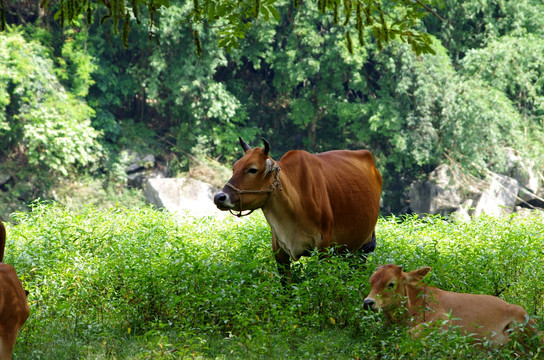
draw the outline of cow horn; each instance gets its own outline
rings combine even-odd
[[[241,136],[240,135],[239,140],[241,145],[244,151],[246,152],[252,148],[243,140]]]
[[[263,151],[265,155],[268,155],[270,150],[270,145],[267,140],[263,137],[262,139],[264,144],[264,149]]]

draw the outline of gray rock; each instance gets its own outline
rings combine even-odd
[[[516,200],[520,187],[518,181],[508,176],[491,173],[488,177],[488,187],[483,191],[481,196],[477,203],[473,216],[478,216],[485,214],[493,216],[500,216],[507,215],[513,212],[516,204]]]
[[[146,181],[144,188],[144,193],[148,202],[166,210],[194,216],[202,216],[215,215],[223,213],[217,209],[213,202],[213,197],[217,189],[204,182],[190,178],[151,178]]]
[[[536,195],[539,191],[541,184],[538,173],[535,169],[535,165],[533,161],[528,159],[525,159],[520,156],[512,149],[507,149],[506,153],[507,161],[507,175],[517,181],[520,185],[519,198],[516,203],[528,202],[536,198]]]
[[[459,184],[459,176],[452,168],[446,165],[440,165],[428,176],[429,181],[416,182],[411,185],[409,196],[411,210],[419,214],[443,215],[447,215],[459,209],[460,205],[460,198],[458,190]]]

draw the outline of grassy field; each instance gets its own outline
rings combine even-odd
[[[454,223],[438,218],[421,219],[416,217],[380,219],[377,229],[378,246],[365,265],[358,256],[311,257],[294,264],[294,283],[288,291],[282,290],[271,251],[268,226],[261,214],[256,212],[247,219],[179,218],[151,208],[97,210],[91,207],[77,211],[69,211],[54,205],[37,204],[31,213],[14,215],[8,229],[5,261],[14,265],[29,295],[31,315],[18,337],[14,359],[330,359],[544,359],[544,349],[524,347],[516,340],[503,347],[475,346],[471,339],[452,332],[430,334],[424,339],[411,340],[405,327],[387,324],[381,314],[372,314],[362,309],[362,300],[369,290],[368,278],[379,264],[396,263],[409,270],[425,265],[433,268],[425,282],[452,291],[495,294],[509,302],[523,305],[544,330],[544,216],[489,218]]]

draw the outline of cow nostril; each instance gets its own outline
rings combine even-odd
[[[363,303],[363,308],[369,310],[367,309],[371,309],[372,305],[374,305],[374,300],[370,299],[365,299]]]
[[[214,197],[214,203],[218,204],[219,203],[224,203],[226,201],[227,197],[225,193],[219,192]]]

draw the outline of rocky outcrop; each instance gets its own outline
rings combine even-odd
[[[516,204],[517,196],[520,190],[520,186],[517,180],[507,176],[491,173],[487,178],[489,183],[482,193],[477,203],[473,216],[479,216],[483,214],[495,216],[499,216],[511,214],[514,210]]]
[[[125,158],[127,182],[129,187],[142,189],[147,202],[170,212],[177,213],[182,216],[187,215],[200,217],[212,215],[225,214],[217,209],[213,201],[213,195],[219,190],[208,182],[196,179],[195,177],[204,178],[207,174],[210,181],[217,180],[213,177],[214,173],[209,169],[207,173],[201,169],[195,173],[190,173],[184,178],[170,178],[168,167],[162,166],[152,154],[140,155],[130,150],[120,154]]]
[[[154,155],[150,154],[141,156],[135,153],[130,153],[129,155],[130,162],[126,169],[127,179],[127,186],[135,188],[143,188],[144,184],[148,179],[155,178],[165,178],[168,174],[168,170],[162,170],[156,160]]]
[[[544,191],[541,187],[541,176],[535,169],[532,163],[523,159],[511,152],[508,157],[507,175],[489,172],[487,177],[481,181],[473,178],[468,182],[462,175],[461,171],[447,165],[440,165],[423,181],[414,182],[410,187],[409,198],[411,211],[423,215],[442,215],[455,214],[456,217],[467,218],[484,214],[494,216],[500,216],[507,215],[515,211],[519,211],[521,207],[533,209],[544,206],[544,198],[538,194]]]
[[[507,163],[507,170],[506,175],[516,180],[520,186],[519,193],[516,203],[518,205],[525,203],[530,204],[530,202],[538,198],[538,194],[541,184],[541,180],[539,175],[535,168],[534,162],[531,160],[525,159],[520,156],[512,149],[508,149],[506,153]]]
[[[434,171],[430,175],[428,180],[413,183],[410,189],[409,198],[412,211],[420,214],[447,215],[457,210],[460,205],[460,198],[456,181],[456,177],[453,173],[453,169],[445,165],[441,165]]]

